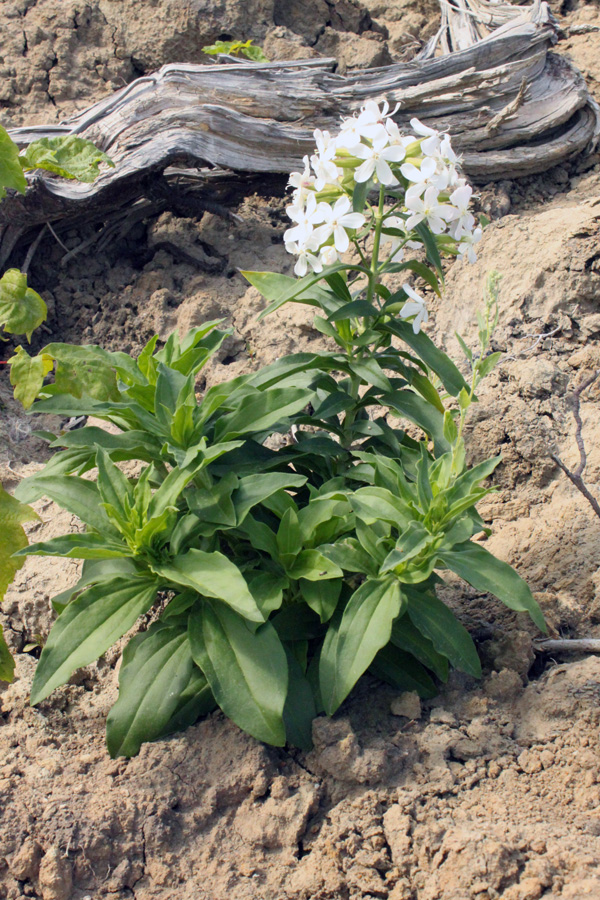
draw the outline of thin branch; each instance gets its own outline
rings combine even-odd
[[[587,464],[587,457],[582,432],[583,425],[581,416],[580,405],[582,393],[594,383],[600,375],[600,370],[596,370],[592,375],[573,391],[570,398],[572,410],[576,425],[575,438],[580,456],[580,462],[575,470],[570,470],[557,454],[551,454],[551,458],[567,476],[573,484],[588,501],[596,514],[600,519],[600,505],[597,499],[591,494],[582,477]]]
[[[580,639],[551,639],[535,641],[533,645],[536,650],[543,652],[562,651],[585,652],[600,652],[600,639],[586,638]]]
[[[57,234],[50,222],[45,223],[53,236],[59,245],[68,253],[69,249],[63,242]]]
[[[45,223],[36,238],[30,246],[22,266],[21,271],[25,274],[27,274],[31,263],[39,245],[45,233],[48,223]]]

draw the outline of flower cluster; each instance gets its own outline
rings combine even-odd
[[[292,204],[286,208],[293,225],[284,234],[285,248],[297,257],[294,271],[299,276],[336,264],[352,243],[355,247],[375,226],[379,228],[379,250],[387,254],[385,263],[401,262],[406,248],[413,249],[423,244],[418,229],[424,223],[435,236],[443,236],[444,248],[472,262],[476,260],[474,247],[483,235],[468,208],[473,190],[459,173],[459,161],[452,148],[449,136],[438,132],[414,118],[410,121],[411,133],[402,134],[386,101],[381,107],[373,101],[368,101],[357,115],[343,119],[339,133],[334,137],[327,131],[315,130],[316,153],[304,159],[304,171],[291,174],[289,185],[294,189]],[[423,300],[411,289],[402,316],[415,318],[412,325],[417,331],[427,316]],[[358,196],[366,197],[373,188],[390,195],[394,202],[388,212],[377,211],[365,199],[356,201]],[[356,191],[362,184],[364,193]]]

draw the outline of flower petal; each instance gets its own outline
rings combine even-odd
[[[368,181],[373,174],[375,167],[375,161],[372,156],[362,163],[355,172],[354,178],[357,183],[364,183]]]
[[[338,224],[334,230],[334,246],[339,253],[343,253],[349,248],[349,238],[347,233],[343,227]]]

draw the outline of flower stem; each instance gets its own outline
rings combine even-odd
[[[379,265],[379,253],[384,209],[385,191],[382,185],[380,189],[378,209],[375,213],[375,227],[373,249],[371,263],[371,272],[367,292],[367,302],[372,303],[377,282],[377,278]]]

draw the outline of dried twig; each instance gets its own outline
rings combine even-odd
[[[544,652],[561,651],[586,652],[600,652],[600,639],[586,638],[580,639],[550,639],[535,641],[533,645],[536,650]]]
[[[28,271],[36,251],[45,233],[48,223],[46,223],[41,229],[37,236],[30,246],[22,266],[21,271],[26,275]]]
[[[580,404],[582,393],[594,383],[600,375],[600,370],[596,370],[593,374],[574,390],[570,397],[573,414],[576,424],[575,438],[580,454],[580,462],[575,470],[569,469],[557,454],[550,454],[553,460],[588,501],[596,514],[600,519],[600,505],[597,499],[591,494],[582,477],[587,464],[587,457],[582,432],[583,425],[581,417]]]
[[[49,221],[46,224],[51,233],[59,245],[60,245],[67,253],[69,249],[63,242],[57,234]]]
[[[543,339],[553,336],[561,330],[562,326],[559,325],[549,332],[537,334],[525,334],[519,339],[536,338],[535,343],[530,347],[522,351],[521,354],[524,355],[531,353],[537,348]]]

